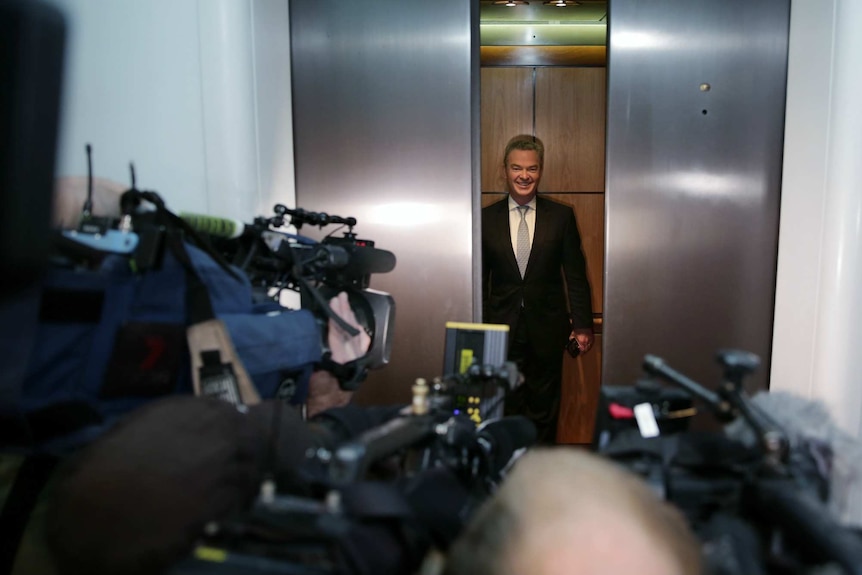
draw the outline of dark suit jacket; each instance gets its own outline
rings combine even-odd
[[[523,300],[529,340],[535,352],[555,357],[565,345],[572,328],[592,328],[592,317],[590,293],[580,239],[573,210],[569,207],[539,196],[536,200],[536,220],[532,247],[524,279],[521,278],[512,246],[509,225],[508,198],[482,209],[483,305],[483,321],[487,323],[506,324],[513,330]],[[571,312],[567,313],[567,299]]]

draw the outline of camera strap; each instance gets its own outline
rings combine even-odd
[[[326,350],[321,359],[317,364],[318,368],[332,373],[337,379],[342,390],[354,392],[367,377],[367,366],[366,355],[342,365],[334,361],[330,350]],[[359,335],[359,330],[349,324],[342,318],[334,312],[327,301],[312,284],[298,275],[299,282],[303,290],[310,295],[324,312],[326,316],[334,321],[346,332],[351,336]],[[324,340],[324,349],[327,346]]]
[[[208,288],[198,275],[185,247],[184,238],[186,232],[197,238],[197,236],[179,217],[167,210],[156,195],[156,201],[148,197],[156,206],[160,216],[166,225],[166,242],[186,272],[186,305],[187,323],[186,336],[191,359],[192,384],[196,395],[222,399],[236,405],[260,403],[260,397],[253,383],[236,351],[228,331],[223,322],[215,316]],[[235,278],[236,274],[219,258],[213,258]],[[209,255],[211,250],[206,250]]]
[[[317,365],[317,368],[330,372],[338,379],[340,388],[346,391],[355,391],[365,379],[367,375],[366,362],[364,356],[344,364],[335,362],[330,351],[326,351]]]
[[[315,301],[322,309],[328,318],[334,321],[345,331],[351,336],[355,336],[359,334],[358,329],[352,326],[332,310],[328,302],[313,285],[300,275],[296,276],[301,286]]]

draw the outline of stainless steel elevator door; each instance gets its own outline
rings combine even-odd
[[[360,391],[360,400],[376,403],[407,402],[415,378],[442,375],[446,321],[473,321],[474,241],[473,212],[477,205],[478,158],[478,4],[470,0],[345,2],[338,0],[290,0],[296,190],[297,202],[302,208],[358,218],[358,237],[374,240],[378,247],[394,251],[398,261],[394,272],[371,277],[371,287],[392,293],[396,301],[395,338],[390,365],[371,375]]]
[[[648,2],[617,0],[610,3],[607,146],[605,305],[603,376],[604,384],[631,384],[640,374],[642,356],[654,353],[703,383],[715,383],[721,373],[713,357],[718,348],[741,348],[758,354],[766,365],[770,354],[775,282],[790,0],[652,0]],[[753,387],[766,387],[768,364],[750,381]]]

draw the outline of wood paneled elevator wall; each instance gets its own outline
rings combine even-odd
[[[482,66],[481,73],[481,155],[482,206],[486,206],[505,197],[506,187],[503,165],[503,153],[507,140],[517,134],[532,134],[542,140],[546,149],[543,175],[539,190],[543,196],[572,207],[576,215],[592,293],[596,344],[591,352],[575,359],[564,354],[563,388],[558,436],[559,443],[587,443],[591,440],[597,400],[601,382],[604,234],[606,69],[602,66]]]

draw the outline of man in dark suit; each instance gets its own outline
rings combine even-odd
[[[574,339],[581,353],[589,351],[593,343],[592,317],[590,291],[575,216],[570,207],[536,196],[543,167],[544,148],[541,141],[531,136],[516,136],[506,146],[504,165],[509,196],[505,199],[482,210],[483,316],[485,322],[510,325],[508,360],[516,362],[524,376],[524,384],[506,398],[506,414],[521,414],[531,419],[537,427],[539,443],[555,443],[560,399],[563,351],[569,340]]]

